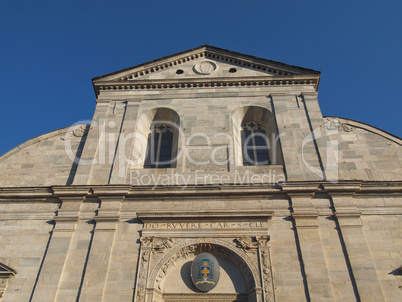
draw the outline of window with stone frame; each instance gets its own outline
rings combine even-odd
[[[156,123],[151,126],[152,130],[148,136],[147,148],[145,160],[144,164],[144,168],[171,168],[174,161],[172,157],[173,152],[174,130],[170,125],[160,123]]]
[[[255,122],[249,122],[242,125],[241,134],[242,149],[243,163],[244,166],[251,166],[270,165],[271,163],[269,153],[269,144],[265,128],[261,125]]]

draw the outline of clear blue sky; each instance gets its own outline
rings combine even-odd
[[[0,40],[1,134],[0,155],[35,136],[73,124],[79,120],[91,120],[95,106],[95,96],[91,82],[92,78],[207,43],[221,48],[321,71],[322,75],[319,91],[320,106],[324,115],[351,118],[382,129],[400,137],[402,133],[401,119],[402,23],[401,19],[402,1],[309,0],[257,1],[218,0],[210,1],[177,0],[163,1],[89,1],[85,0],[55,1],[37,1],[1,0],[0,5]]]

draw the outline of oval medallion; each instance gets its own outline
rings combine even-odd
[[[191,268],[191,277],[194,284],[199,290],[206,292],[212,290],[217,284],[219,280],[220,274],[220,267],[218,261],[215,256],[209,253],[201,253],[193,260]]]
[[[200,74],[207,75],[211,74],[212,73],[217,70],[217,66],[214,62],[208,61],[204,61],[197,63],[194,67],[195,72]]]

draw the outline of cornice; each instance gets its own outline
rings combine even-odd
[[[113,91],[117,90],[121,91],[144,90],[182,89],[205,88],[217,88],[240,87],[259,87],[282,86],[291,86],[312,85],[317,91],[319,82],[319,76],[301,75],[289,75],[291,76],[274,77],[270,76],[229,78],[195,78],[179,79],[157,80],[126,81],[109,81],[99,82],[93,85],[98,96],[101,91]]]
[[[144,197],[153,197],[157,198],[168,197],[195,197],[218,196],[222,195],[231,196],[247,196],[249,197],[261,195],[268,196],[281,196],[285,197],[294,196],[314,196],[314,194],[343,195],[385,194],[394,195],[398,195],[402,194],[402,181],[397,181],[393,182],[387,181],[375,182],[353,181],[340,181],[336,183],[317,181],[297,181],[295,182],[290,182],[267,185],[226,185],[178,186],[165,186],[161,187],[147,186],[115,185],[94,185],[37,187],[33,188],[19,187],[0,188],[0,201],[7,202],[11,200],[37,200],[43,202],[60,202],[63,198],[86,197],[111,198],[119,199],[125,196],[125,202]]]

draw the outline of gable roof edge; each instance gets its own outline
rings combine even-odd
[[[195,48],[183,51],[156,59],[142,63],[137,65],[126,68],[110,73],[92,78],[93,84],[100,79],[108,77],[122,73],[148,65],[162,61],[178,56],[204,49],[205,52],[210,51],[218,53],[222,55],[228,55],[237,56],[241,59],[245,60],[246,59],[258,62],[258,63],[263,64],[272,65],[278,68],[281,68],[289,70],[296,70],[302,73],[308,73],[319,76],[321,72],[315,70],[293,65],[258,57],[240,53],[225,49],[224,49],[209,45],[202,45]]]

